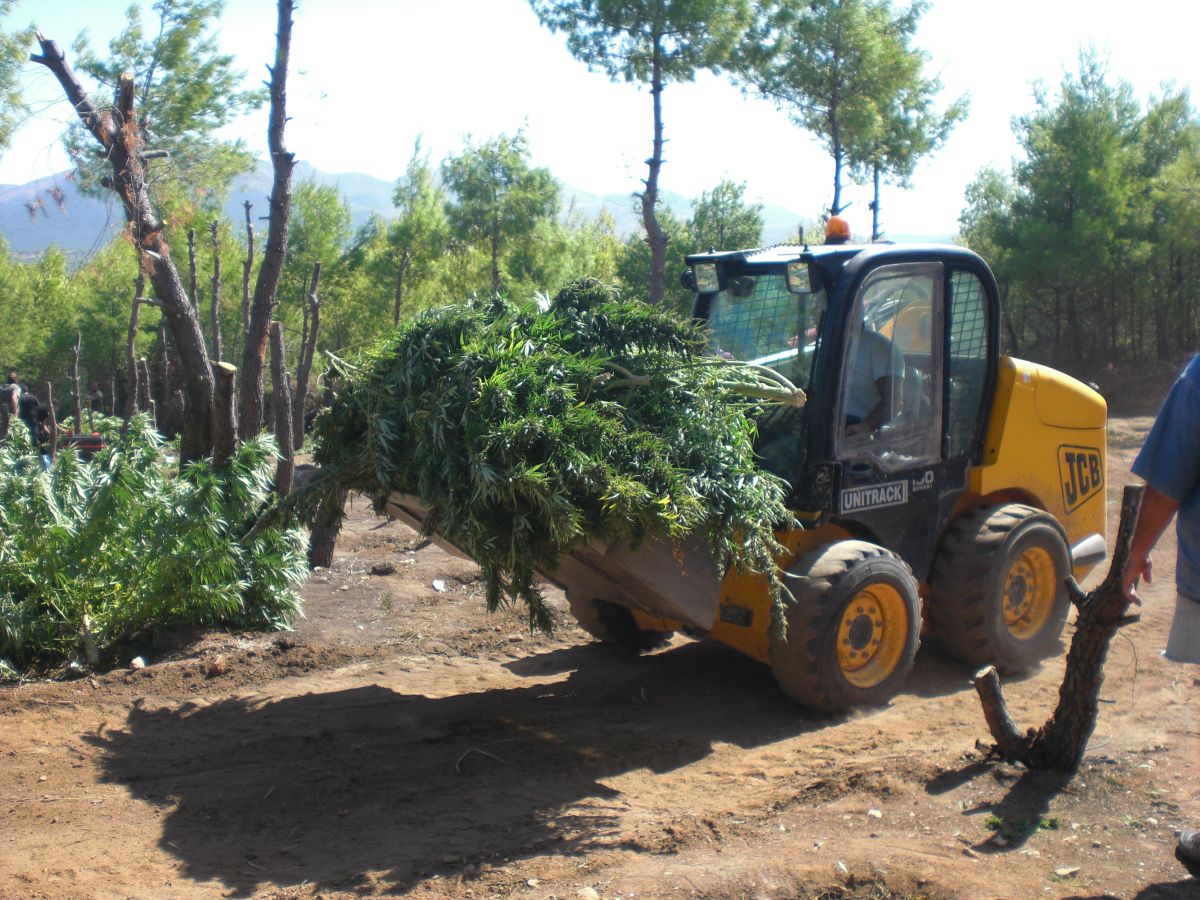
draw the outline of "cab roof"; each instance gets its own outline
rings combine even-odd
[[[839,268],[852,258],[865,253],[871,255],[935,256],[939,257],[976,256],[972,251],[959,245],[928,243],[899,244],[884,242],[862,244],[812,244],[782,243],[767,247],[730,251],[712,251],[688,255],[685,261],[688,266],[708,262],[740,263],[751,266],[779,266],[797,260],[810,260],[834,268]]]
[[[743,262],[751,264],[778,265],[801,259],[827,258],[831,256],[849,258],[861,252],[866,245],[843,244],[839,245],[816,245],[784,243],[762,248],[755,248],[732,251],[710,251],[688,255],[685,260],[688,265],[707,262]]]

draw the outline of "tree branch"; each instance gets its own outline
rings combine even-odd
[[[36,38],[42,49],[42,53],[30,55],[30,61],[46,66],[54,74],[83,124],[100,144],[106,149],[111,147],[117,138],[117,131],[111,119],[104,116],[94,105],[84,90],[55,41],[47,39],[40,32],[36,32]]]

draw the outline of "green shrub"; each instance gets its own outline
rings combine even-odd
[[[271,490],[276,448],[267,436],[245,442],[221,471],[206,461],[188,465],[178,474],[146,416],[137,416],[123,437],[110,420],[97,427],[106,436],[107,448],[87,463],[69,451],[58,454],[49,470],[44,470],[29,444],[28,433],[18,426],[0,446],[0,671],[55,664],[80,656],[96,657],[154,628],[184,625],[226,625],[249,628],[285,628],[299,612],[300,599],[292,587],[306,575],[305,540],[300,528],[278,524],[250,532],[260,513],[274,502]]]

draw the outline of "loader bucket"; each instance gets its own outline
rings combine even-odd
[[[652,537],[635,549],[624,543],[583,545],[560,558],[554,571],[537,573],[574,597],[605,600],[703,631],[710,630],[716,621],[723,568],[717,565],[704,539],[694,535],[677,544]],[[414,495],[392,494],[386,505],[389,514],[420,532],[430,512]],[[456,556],[470,558],[467,554],[435,533],[431,538],[439,547]]]

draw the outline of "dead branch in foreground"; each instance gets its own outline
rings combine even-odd
[[[1068,579],[1068,590],[1078,613],[1056,709],[1045,724],[1022,735],[1009,715],[996,670],[991,665],[977,673],[975,684],[991,734],[996,741],[996,752],[1005,759],[1022,763],[1031,769],[1048,769],[1072,773],[1077,771],[1096,723],[1099,693],[1103,680],[1103,666],[1111,640],[1118,628],[1138,617],[1125,615],[1126,603],[1121,580],[1144,489],[1139,485],[1127,485],[1123,493],[1119,530],[1109,571],[1101,585],[1085,595],[1073,579]]]

